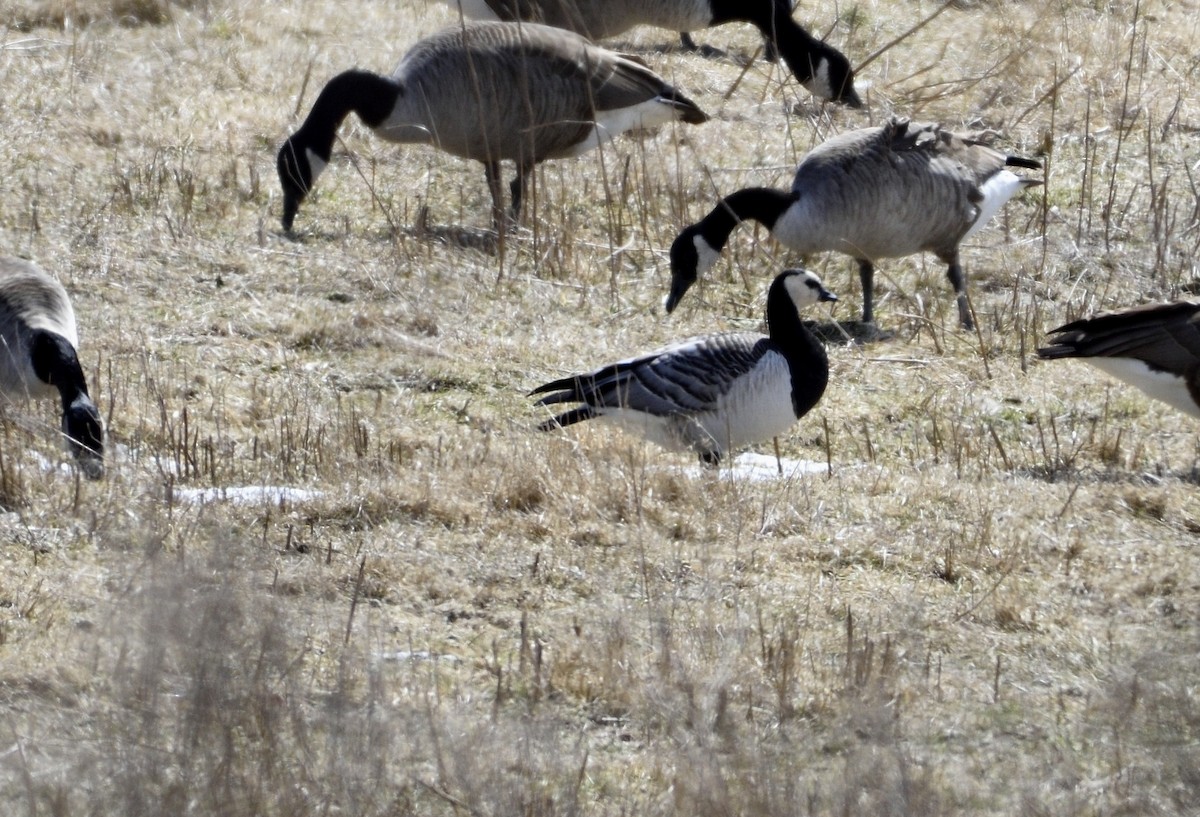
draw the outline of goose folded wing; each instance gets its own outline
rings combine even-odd
[[[550,393],[538,401],[539,405],[567,402],[583,402],[596,407],[627,408],[660,416],[711,410],[736,380],[751,371],[765,351],[766,339],[742,335],[716,335],[685,341],[644,356],[623,361],[589,374],[565,378],[538,388],[534,393]]]

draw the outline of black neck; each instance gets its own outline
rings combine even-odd
[[[814,77],[817,65],[830,47],[813,37],[789,17],[786,23],[781,23],[775,31],[777,50],[798,82],[807,82]]]
[[[805,325],[785,287],[785,278],[777,278],[768,294],[767,311],[768,334],[785,356],[792,375],[792,399],[794,412],[798,418],[809,411],[822,397],[828,383],[828,358],[824,346]]]
[[[712,17],[710,25],[714,26],[729,22],[748,22],[758,27],[768,39],[773,39],[772,32],[784,18],[791,20],[791,9],[788,0],[709,0]]]
[[[794,21],[788,0],[710,0],[713,13],[712,25],[734,21],[749,22],[758,28],[766,41],[774,45],[798,81],[806,82],[814,76],[815,64],[824,45]]]
[[[293,138],[313,151],[325,161],[329,160],[336,131],[347,115],[353,110],[369,128],[379,127],[391,112],[402,89],[400,85],[391,79],[361,70],[350,70],[337,75],[323,88],[306,119]]]
[[[79,396],[89,396],[84,375],[73,346],[62,336],[48,331],[40,330],[35,333],[31,345],[31,361],[36,377],[59,390],[63,409],[65,412]]]
[[[742,222],[748,220],[758,221],[772,231],[778,219],[794,201],[794,197],[788,193],[770,188],[744,188],[721,200],[717,205],[697,226],[702,236],[713,249],[719,251],[723,249],[733,229]]]

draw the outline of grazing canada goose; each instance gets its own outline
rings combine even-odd
[[[541,430],[550,430],[594,418],[604,418],[669,449],[694,449],[705,463],[716,465],[725,453],[742,445],[780,435],[819,402],[828,382],[828,360],[823,346],[803,324],[798,311],[812,302],[837,300],[811,272],[790,269],[777,276],[768,291],[766,313],[769,336],[746,333],[712,334],[685,340],[646,355],[618,362],[590,373],[570,376],[539,386],[530,395],[545,394],[536,405],[578,402],[583,404],[537,426]]]
[[[1038,349],[1039,356],[1046,359],[1083,358],[1103,371],[1140,389],[1149,395],[1195,417],[1200,417],[1200,303],[1175,302],[1142,306],[1123,311],[1110,312],[1071,322],[1051,331],[1052,341],[1050,346]]]
[[[854,88],[853,71],[848,60],[840,51],[813,37],[793,20],[790,0],[445,0],[465,16],[477,19],[536,22],[570,30],[597,40],[620,34],[638,25],[649,25],[682,32],[711,27],[730,22],[747,22],[757,27],[767,43],[781,55],[798,82],[817,97],[846,104],[851,107],[861,107],[862,103]],[[685,36],[683,42],[686,48],[691,38]]]
[[[664,307],[670,313],[700,274],[713,267],[734,228],[745,219],[759,221],[784,245],[803,254],[834,250],[857,258],[863,290],[862,321],[872,324],[874,260],[932,250],[948,267],[947,275],[957,295],[960,320],[965,328],[973,327],[959,255],[958,245],[982,226],[1010,198],[1025,187],[1041,182],[1019,177],[1005,167],[1041,168],[1038,161],[1006,155],[981,143],[985,134],[955,134],[935,124],[918,124],[894,118],[885,125],[847,132],[821,143],[800,160],[790,192],[761,187],[742,189],[721,200],[703,220],[684,229],[671,246],[672,285]]]
[[[62,425],[68,447],[84,474],[93,479],[103,476],[103,429],[98,410],[89,396],[84,375],[76,354],[77,336],[75,317],[67,293],[59,282],[31,263],[17,258],[0,258],[0,395],[11,402],[58,393],[62,404]]]
[[[286,141],[279,152],[277,166],[284,194],[283,227],[289,232],[299,206],[330,159],[335,133],[351,110],[380,137],[398,143],[430,143],[449,153],[483,162],[498,229],[504,221],[499,164],[504,158],[516,162],[516,177],[511,186],[513,216],[519,215],[522,193],[533,165],[546,159],[577,156],[629,129],[653,127],[674,120],[696,124],[709,118],[697,106],[644,65],[594,45],[572,32],[538,25],[510,23],[475,23],[452,27],[415,44],[389,78],[358,70],[344,72],[327,83],[300,129]]]

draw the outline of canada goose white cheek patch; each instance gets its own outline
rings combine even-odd
[[[1192,398],[1183,379],[1166,372],[1155,370],[1142,361],[1129,358],[1110,358],[1090,357],[1085,360],[1110,375],[1138,388],[1151,397],[1166,403],[1183,412],[1195,417],[1200,417],[1200,409]]]
[[[834,95],[829,74],[829,61],[825,58],[821,58],[816,67],[813,78],[801,84],[812,94],[823,99],[832,99]]]
[[[500,19],[485,0],[447,0],[447,5],[458,11],[464,16],[470,19],[488,21],[496,21]]]
[[[700,235],[696,235],[693,240],[697,256],[696,272],[700,276],[708,271],[715,265],[721,254],[715,249]]]
[[[328,164],[309,147],[306,151],[306,157],[309,164],[311,177],[310,178],[310,186],[314,184],[327,165]]]

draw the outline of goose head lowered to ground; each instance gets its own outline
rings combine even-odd
[[[648,25],[683,32],[735,22],[749,23],[758,28],[769,48],[782,57],[797,80],[816,97],[860,108],[862,103],[854,87],[854,74],[849,61],[840,51],[811,35],[793,19],[791,0],[445,0],[452,7],[472,19],[534,22],[571,30],[595,40],[604,39],[624,32],[638,25]]]
[[[1200,304],[1182,301],[1141,306],[1126,310],[1105,313],[1071,322],[1050,331],[1051,345],[1038,349],[1039,356],[1045,359],[1082,358],[1105,372],[1194,417],[1200,417]]]
[[[777,276],[769,288],[766,309],[768,336],[746,333],[719,333],[690,338],[645,355],[614,363],[585,374],[572,375],[538,386],[530,395],[544,395],[536,404],[578,403],[582,404],[540,424],[539,430],[551,430],[594,418],[607,420],[672,450],[695,450],[704,462],[715,465],[732,449],[783,434],[821,399],[828,381],[828,361],[825,349],[801,321],[800,310],[812,303],[837,300],[811,272],[790,269]]]
[[[302,125],[281,147],[276,163],[283,191],[282,226],[289,233],[300,205],[331,158],[337,128],[352,110],[382,139],[400,143],[428,143],[454,155],[482,162],[492,199],[495,222],[499,229],[505,221],[499,166],[502,160],[514,161],[517,173],[511,187],[513,216],[518,216],[528,175],[536,163],[549,159],[577,156],[630,129],[654,127],[672,121],[700,124],[709,118],[694,103],[643,64],[594,45],[575,33],[539,25],[510,23],[471,23],[450,28],[417,43],[388,77],[359,70],[346,71],[328,82]]]
[[[1016,175],[1008,167],[1035,169],[1042,165],[1035,160],[1008,155],[984,144],[985,134],[957,134],[933,124],[918,124],[895,118],[884,125],[847,132],[818,145],[800,160],[790,191],[750,187],[725,196],[703,220],[682,230],[670,249],[672,284],[664,306],[671,313],[697,277],[715,264],[735,227],[747,219],[763,223],[777,241],[802,255],[835,250],[857,259],[863,291],[862,321],[873,323],[873,281],[875,260],[931,251],[947,265],[947,274],[956,294],[961,326],[973,327],[964,276],[959,261],[959,244],[979,230],[1017,191],[1042,182]]]
[[[103,426],[97,408],[89,396],[85,378],[76,353],[78,342],[74,312],[66,292],[60,283],[32,263],[20,259],[0,257],[0,399],[11,401],[54,395],[60,397],[62,409],[62,428],[68,449],[85,475],[94,479],[103,476]]]

